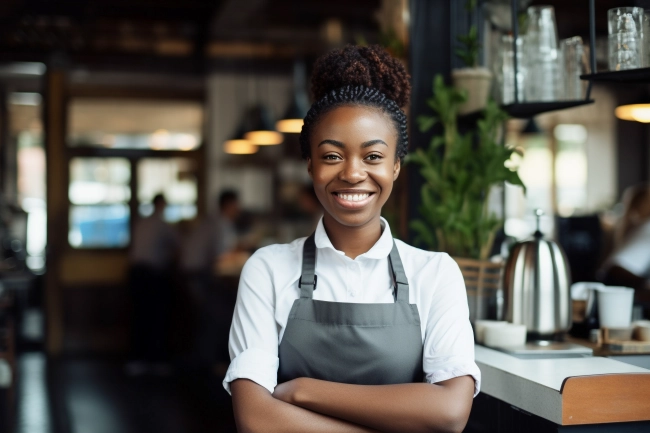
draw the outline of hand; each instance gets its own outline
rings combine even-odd
[[[296,405],[296,395],[300,385],[302,378],[298,378],[283,383],[278,385],[275,389],[273,393],[273,397],[284,402]]]

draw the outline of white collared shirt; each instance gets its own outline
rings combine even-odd
[[[277,384],[277,372],[279,364],[278,347],[284,333],[292,305],[300,295],[298,283],[301,273],[303,246],[306,238],[300,238],[289,244],[276,244],[259,249],[245,264],[240,279],[237,300],[230,332],[229,349],[231,362],[223,382],[225,389],[230,393],[230,382],[242,378],[252,380],[272,392]],[[475,396],[479,391],[481,374],[474,360],[474,343],[463,277],[456,262],[445,253],[424,251],[395,240],[409,284],[409,303],[417,305],[420,316],[423,347],[423,365],[426,382],[433,383],[471,374],[475,381]],[[388,223],[382,218],[382,236],[371,249],[353,260],[334,248],[326,233],[321,219],[315,233],[315,244],[317,248],[316,273],[319,283],[312,297],[316,300],[353,303],[394,303],[393,283],[390,275],[388,257],[394,243]]]

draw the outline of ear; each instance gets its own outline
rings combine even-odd
[[[311,158],[307,158],[307,167],[308,173],[311,179],[313,180],[312,164],[312,160]]]
[[[392,180],[396,181],[399,175],[401,168],[401,162],[399,158],[397,158],[397,159],[394,166],[394,179]]]

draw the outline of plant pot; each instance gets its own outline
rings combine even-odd
[[[504,266],[502,262],[492,262],[488,260],[480,260],[465,258],[453,257],[459,266],[466,286],[470,316],[470,320],[473,324],[476,320],[501,320],[503,316],[503,301],[502,280],[503,268]]]
[[[453,83],[456,88],[467,92],[467,101],[463,104],[459,106],[458,114],[462,115],[482,110],[486,107],[487,102],[491,85],[492,73],[486,68],[470,68],[456,69],[452,71],[452,77]]]

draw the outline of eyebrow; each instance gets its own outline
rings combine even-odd
[[[345,144],[341,142],[336,140],[327,139],[322,141],[318,144],[318,147],[325,144],[330,144],[340,148],[345,148]],[[380,139],[376,139],[368,141],[362,143],[361,148],[364,148],[369,147],[376,144],[382,144],[388,147],[387,143]]]

